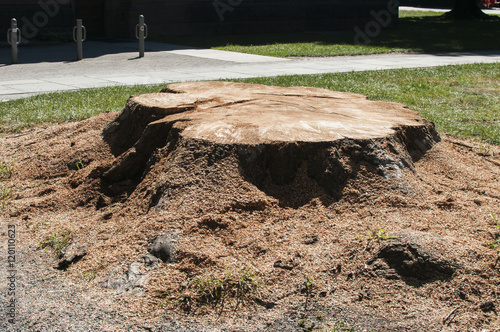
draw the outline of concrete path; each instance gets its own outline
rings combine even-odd
[[[420,54],[393,54],[346,57],[286,59],[222,51],[190,48],[176,45],[146,42],[147,52],[145,58],[138,58],[137,43],[133,42],[107,43],[91,41],[84,44],[84,61],[73,61],[76,57],[76,48],[74,44],[38,47],[22,46],[19,50],[19,65],[10,65],[10,48],[0,48],[0,101],[20,98],[39,93],[118,85],[151,84],[198,80],[207,80],[302,74],[313,74],[388,69],[401,68],[427,67],[459,64],[500,62],[500,51],[464,53]]]

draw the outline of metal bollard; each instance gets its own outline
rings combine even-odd
[[[77,19],[76,21],[76,25],[73,30],[73,38],[74,40],[77,44],[77,60],[82,60],[83,58],[83,43],[86,39],[86,29],[82,24],[82,19]]]
[[[140,14],[139,19],[139,23],[136,27],[136,37],[139,41],[139,57],[144,57],[145,51],[145,39],[147,38],[148,32],[148,28],[144,21],[144,16]]]
[[[17,64],[18,62],[18,45],[20,44],[21,40],[21,31],[17,26],[17,20],[14,18],[12,18],[11,23],[11,27],[7,32],[7,40],[10,45],[11,45],[12,49],[11,48],[12,58],[12,64]]]

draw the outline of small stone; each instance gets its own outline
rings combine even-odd
[[[335,274],[340,274],[342,271],[342,266],[343,265],[339,264],[334,268],[332,269],[332,273]]]
[[[316,243],[318,241],[318,237],[315,235],[309,235],[304,238],[303,243],[304,244],[308,245]]]
[[[165,234],[156,238],[156,239],[148,250],[150,254],[160,259],[165,263],[170,263],[174,261],[174,246],[172,236],[171,234]]]
[[[484,312],[486,313],[487,312],[495,311],[495,306],[494,302],[490,301],[486,302],[485,302],[480,305],[480,309]]]
[[[137,259],[126,268],[122,266],[117,267],[111,274],[103,286],[115,290],[119,293],[127,292],[131,291],[140,292],[142,287],[147,281],[151,272],[157,268],[158,266],[159,259],[151,255],[146,255]]]
[[[66,270],[69,266],[70,265],[75,263],[82,259],[87,253],[90,245],[88,244],[81,245],[71,244],[66,251],[62,258],[59,262],[57,266],[57,269],[62,270]]]
[[[276,303],[271,301],[267,301],[257,298],[254,299],[254,300],[256,304],[257,304],[266,308],[267,309],[271,309],[275,307],[276,305]]]
[[[293,269],[295,267],[290,265],[285,264],[280,260],[279,260],[275,262],[274,265],[275,268],[279,268],[287,270],[289,270],[289,271]]]

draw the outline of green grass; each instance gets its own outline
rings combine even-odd
[[[86,279],[91,280],[95,279],[98,276],[97,271],[91,270],[93,271],[85,271],[81,273],[81,276]]]
[[[165,305],[178,306],[188,311],[193,309],[192,305],[196,303],[199,305],[210,305],[214,307],[220,307],[221,313],[227,302],[235,302],[234,311],[242,304],[256,297],[260,298],[259,284],[257,280],[257,276],[252,273],[250,268],[241,268],[238,272],[232,273],[226,270],[223,274],[219,273],[216,275],[212,272],[207,276],[198,276],[191,279],[188,287],[182,287],[177,294],[173,294],[168,290],[157,290],[157,297],[165,299]]]
[[[258,293],[258,284],[256,281],[256,276],[251,273],[250,268],[239,270],[238,274],[232,274],[228,272],[221,278],[217,278],[212,275],[206,278],[198,277],[194,278],[194,283],[196,290],[197,300],[202,303],[209,303],[216,304],[228,297],[235,298],[242,302],[249,293]]]
[[[4,162],[5,161],[0,160],[0,210],[3,210],[7,208],[7,200],[11,197],[13,190],[13,185],[7,185],[1,182],[10,178],[12,174],[14,167],[12,164]]]
[[[71,239],[70,232],[66,231],[60,231],[55,229],[51,234],[43,239],[39,244],[41,249],[51,248],[57,253],[58,257],[62,257],[64,253],[63,254],[64,249],[68,246]]]
[[[309,33],[285,33],[263,34],[233,35],[204,37],[188,37],[170,38],[166,41],[179,44],[262,55],[281,57],[299,57],[310,56],[315,57],[370,54],[401,52],[430,52],[453,51],[494,50],[500,50],[500,40],[497,35],[500,30],[500,20],[484,21],[467,21],[453,22],[440,19],[441,13],[437,12],[401,11],[397,29],[383,31],[380,35],[372,38],[368,45],[358,45],[355,41],[356,32],[352,31],[342,32],[334,32],[329,34]],[[360,30],[364,30],[364,26],[360,26]]]
[[[258,78],[238,80],[244,82],[283,86],[310,86],[364,94],[373,100],[384,100],[398,102],[405,104],[436,124],[438,131],[460,138],[471,138],[500,145],[500,63],[494,64],[477,64],[417,69],[407,69],[330,74],[285,76],[269,78]],[[47,122],[55,123],[80,120],[103,112],[118,111],[123,108],[128,97],[135,94],[160,91],[163,85],[153,86],[113,87],[41,95],[25,99],[0,103],[0,125],[3,131],[12,131]]]
[[[380,239],[378,240],[393,239],[399,237],[397,236],[393,236],[385,235],[386,231],[383,229],[379,227],[378,227],[376,231],[372,232],[369,229],[368,231],[368,235],[369,239]]]
[[[1,159],[0,162],[0,180],[5,179],[11,178],[14,167],[12,164],[4,162]]]
[[[17,131],[27,127],[43,123],[57,123],[80,120],[88,118],[104,112],[111,112],[121,110],[125,106],[125,102],[130,95],[152,92],[158,92],[164,84],[160,85],[148,86],[119,86],[100,89],[88,89],[75,91],[50,93],[18,100],[14,100],[0,103],[0,131]]]
[[[7,186],[1,183],[0,184],[0,209],[6,209],[7,207],[7,201],[10,197],[13,191],[13,187],[11,186]]]
[[[494,264],[497,265],[500,260],[500,232],[495,233],[495,237],[494,241],[490,243],[490,247],[496,249],[498,254],[496,263]],[[500,230],[500,223],[492,212],[490,212],[491,215],[498,229]]]

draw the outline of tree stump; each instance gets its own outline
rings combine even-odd
[[[240,175],[260,188],[267,182],[279,186],[291,183],[300,170],[333,197],[338,197],[347,180],[355,177],[361,165],[369,166],[379,176],[398,179],[404,176],[405,170],[413,171],[415,162],[440,139],[433,124],[401,104],[381,101],[372,101],[359,94],[336,92],[323,89],[303,87],[279,87],[229,82],[188,82],[169,85],[159,93],[146,94],[131,97],[123,111],[103,132],[105,138],[117,160],[103,173],[103,178],[108,184],[123,181],[135,181],[139,183],[157,163],[162,162],[163,172],[169,172],[172,162],[186,169],[186,164],[198,162],[203,157],[208,167],[230,157],[237,162]],[[180,158],[173,158],[189,145],[189,153]],[[156,203],[162,195],[161,190],[153,195]]]

